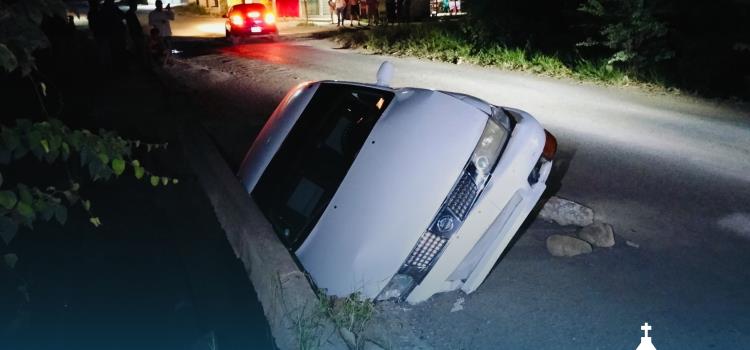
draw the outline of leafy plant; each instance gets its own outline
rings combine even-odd
[[[364,347],[364,338],[362,335],[367,328],[375,309],[374,304],[370,299],[363,298],[360,293],[354,293],[344,298],[331,298],[325,295],[322,291],[319,296],[322,306],[328,316],[332,319],[334,323],[339,329],[343,329],[353,334],[355,338],[355,342],[354,346],[358,349]]]
[[[92,181],[105,180],[123,175],[128,167],[136,179],[146,179],[154,186],[179,183],[178,179],[155,175],[143,167],[138,159],[133,158],[134,149],[142,149],[146,151],[167,148],[167,144],[157,144],[143,143],[138,140],[127,140],[110,131],[101,130],[97,133],[86,130],[72,130],[57,119],[35,123],[25,119],[19,119],[14,127],[0,126],[0,164],[8,165],[30,155],[43,162],[50,164],[57,162],[71,163],[74,158],[87,172]],[[22,183],[6,186],[3,182],[0,174],[0,234],[7,243],[15,236],[18,226],[22,225],[32,228],[35,221],[48,221],[53,218],[61,224],[67,221],[67,207],[78,204],[90,215],[89,222],[98,228],[102,223],[101,219],[92,213],[90,201],[80,197],[81,184],[72,178],[62,189],[50,184],[41,187],[31,186]]]
[[[659,20],[654,14],[654,9],[646,5],[645,0],[588,0],[579,7],[579,11],[598,17],[602,22],[599,32],[602,37],[598,39],[590,38],[578,44],[582,46],[602,45],[615,51],[608,60],[609,64],[621,63],[636,68],[642,68],[661,61],[674,57],[674,51],[668,47],[665,38],[668,33],[668,28],[665,22]]]
[[[66,12],[65,5],[61,0],[1,0],[0,5],[0,68],[6,72],[11,72],[19,68],[25,76],[35,68],[34,52],[39,49],[49,47],[49,40],[40,27],[44,17],[64,17]]]

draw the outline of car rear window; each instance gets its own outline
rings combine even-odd
[[[231,8],[230,13],[244,12],[251,11],[257,11],[261,12],[261,13],[265,11],[265,6],[262,4],[253,3],[255,4],[248,4],[236,5]]]
[[[299,247],[315,225],[343,180],[375,124],[393,98],[392,92],[365,87],[333,83],[322,83],[266,169],[252,192],[252,196],[283,241],[292,249]]]

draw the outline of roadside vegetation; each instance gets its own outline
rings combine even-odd
[[[750,98],[750,27],[743,25],[750,16],[750,4],[740,1],[726,0],[714,2],[687,1],[675,3],[664,0],[592,0],[516,2],[508,0],[474,0],[469,5],[469,15],[419,23],[381,26],[365,31],[341,31],[335,39],[347,47],[358,47],[384,54],[412,56],[460,64],[467,63],[533,73],[554,77],[563,77],[619,85],[636,83],[684,90],[710,96]]]
[[[349,31],[340,33],[335,39],[348,47],[360,47],[379,53],[401,56],[411,56],[459,64],[468,63],[517,71],[525,71],[553,77],[569,77],[615,84],[629,82],[630,78],[625,70],[614,67],[603,60],[596,61],[581,59],[567,59],[558,54],[530,53],[527,49],[519,47],[509,47],[498,43],[477,45],[464,35],[461,21],[449,23],[432,23],[377,27],[369,31]]]

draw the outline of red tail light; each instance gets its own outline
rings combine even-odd
[[[240,26],[244,25],[244,18],[240,15],[236,14],[231,16],[231,23],[236,26]]]
[[[275,17],[273,13],[267,13],[265,16],[265,22],[268,24],[273,24],[275,21]]]
[[[555,137],[549,132],[545,128],[546,141],[542,153],[542,157],[549,161],[553,160],[557,150],[557,142]]]

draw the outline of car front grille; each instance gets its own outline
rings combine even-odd
[[[430,265],[431,267],[433,261],[442,250],[443,247],[447,241],[447,239],[439,236],[428,231],[422,235],[409,256],[406,261],[406,265],[412,268],[422,271],[426,270]]]
[[[472,176],[469,172],[465,171],[462,176],[449,196],[447,203],[447,207],[462,221],[465,219],[478,193],[479,189]]]

